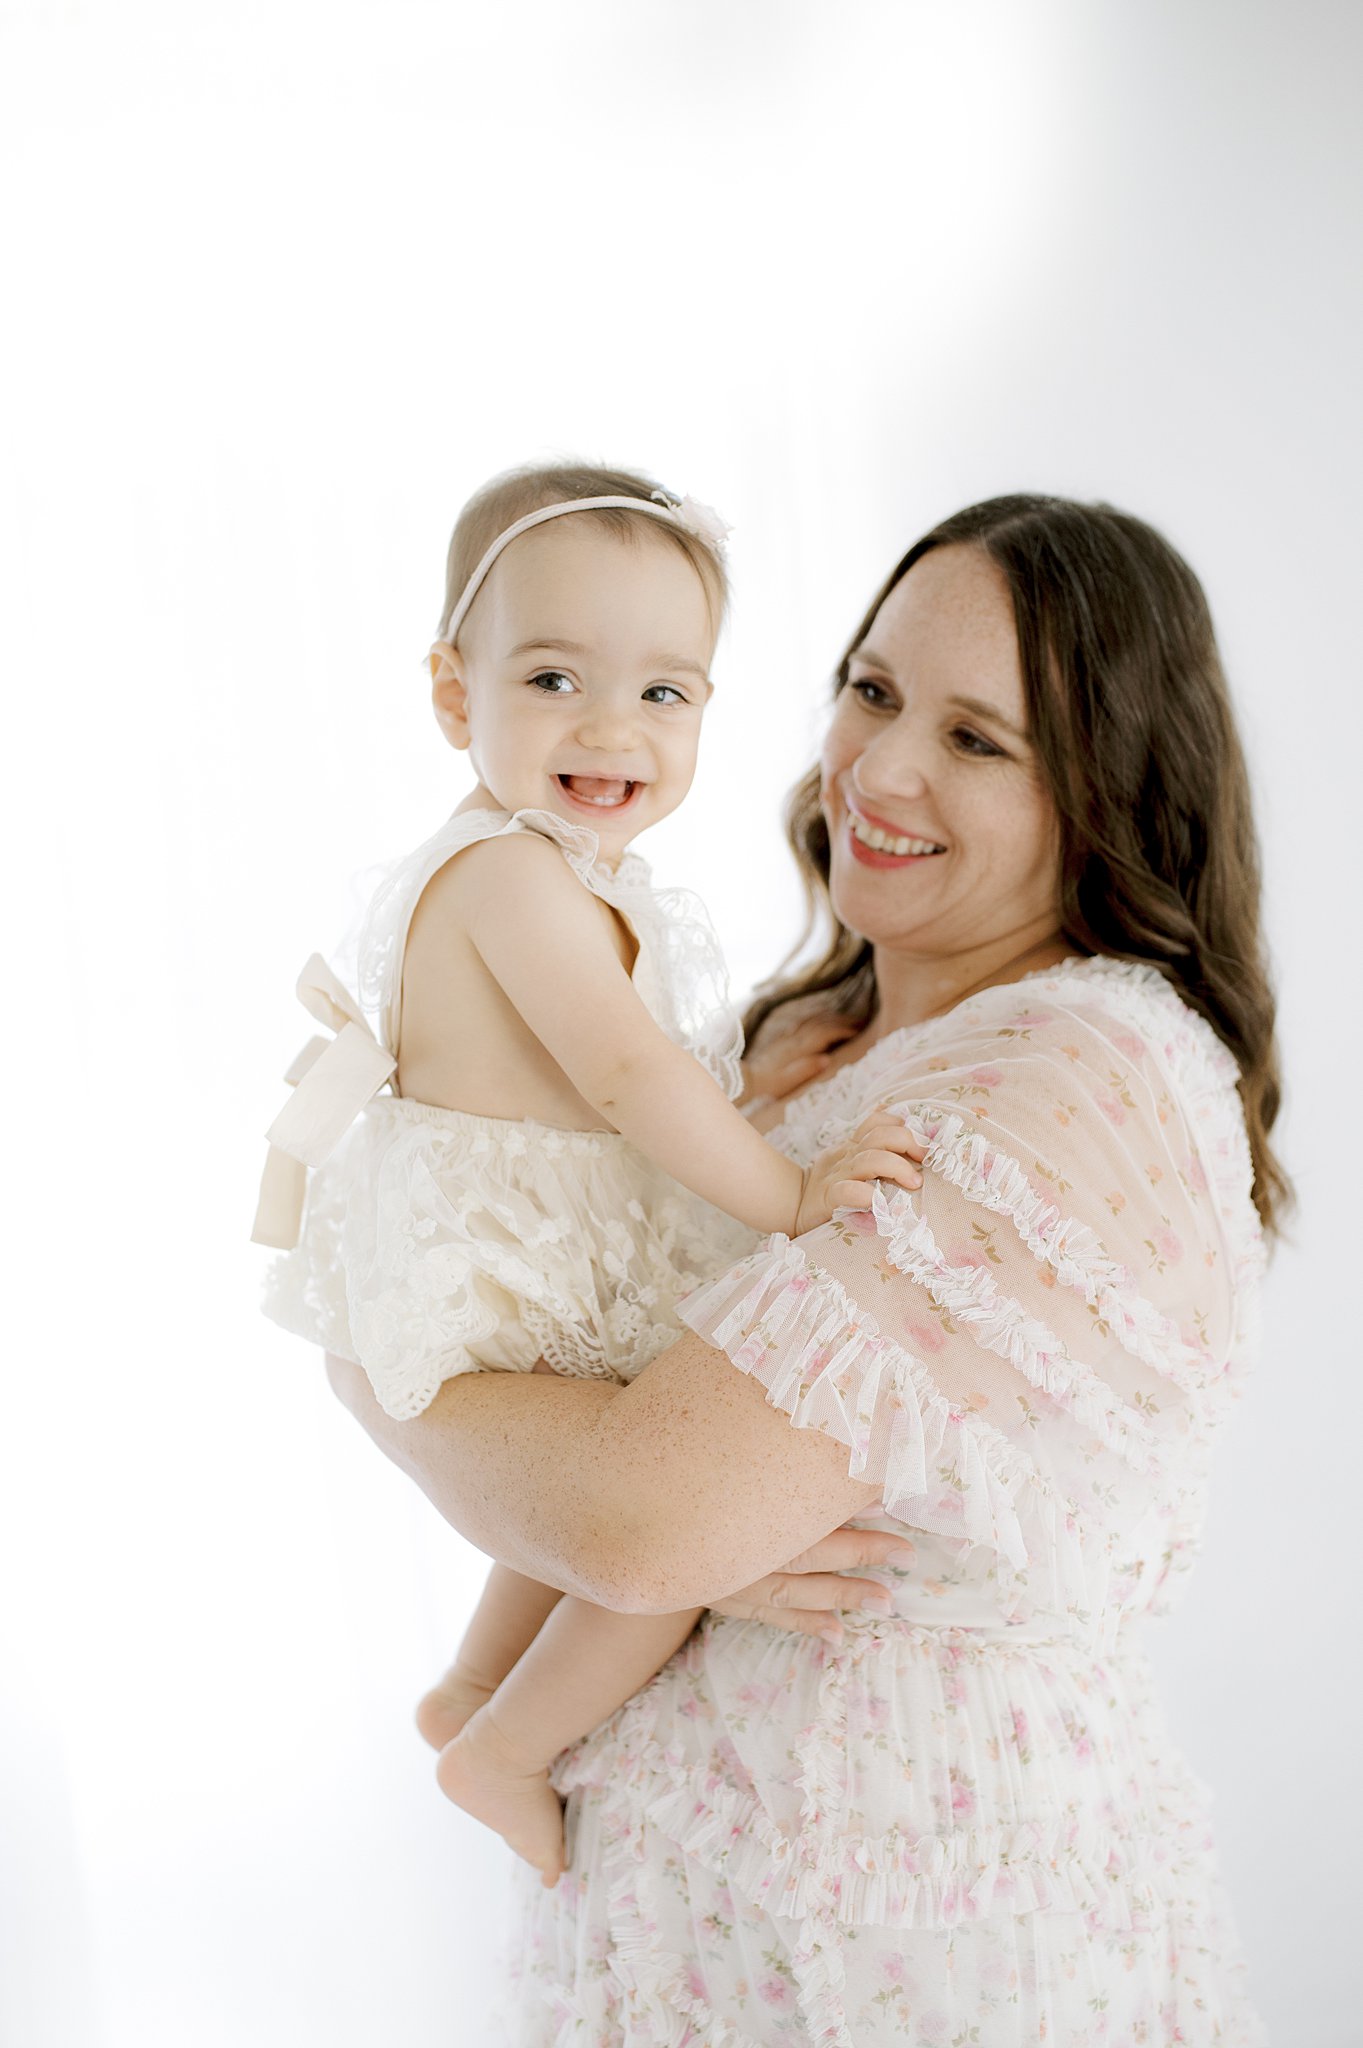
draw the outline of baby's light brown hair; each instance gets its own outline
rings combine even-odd
[[[527,465],[501,473],[479,489],[462,509],[453,531],[447,555],[445,594],[437,640],[446,640],[448,624],[468,580],[493,541],[509,526],[533,511],[575,499],[617,495],[650,501],[662,487],[641,473],[586,465]],[[634,514],[623,508],[597,508],[580,516],[598,523],[615,537],[636,543],[641,529],[678,549],[691,564],[702,583],[716,635],[723,621],[729,597],[727,573],[719,556],[704,540],[683,528],[648,514]]]

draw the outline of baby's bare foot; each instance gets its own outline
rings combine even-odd
[[[442,1752],[437,1767],[437,1779],[446,1796],[479,1821],[501,1834],[513,1851],[539,1870],[546,1889],[553,1886],[565,1870],[563,1804],[551,1785],[547,1769],[530,1767],[503,1735],[486,1709],[480,1709]]]
[[[491,1688],[461,1674],[456,1666],[451,1666],[439,1682],[424,1695],[417,1705],[415,1717],[420,1734],[433,1749],[441,1751],[456,1737],[470,1719],[492,1696]]]

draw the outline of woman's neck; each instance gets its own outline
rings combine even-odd
[[[879,946],[873,950],[878,1000],[877,1012],[859,1043],[863,1048],[896,1030],[912,1026],[941,1013],[983,988],[1008,983],[1077,955],[1077,949],[1055,928],[1038,933],[1015,932],[996,942],[958,954],[928,958],[917,957]]]

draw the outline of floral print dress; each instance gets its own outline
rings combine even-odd
[[[1247,1363],[1261,1251],[1234,1061],[1155,970],[1097,959],[984,991],[922,1027],[895,1033],[795,1101],[775,1141],[802,1163],[880,1104],[894,1106],[926,1144],[925,1183],[791,1241],[776,1237],[689,1296],[681,1314],[798,1427],[825,1431],[883,1494],[867,1524],[904,1531],[917,1561],[876,1573],[894,1594],[891,1617],[851,1617],[843,1647],[712,1614],[654,1680],[555,1767],[567,1807],[571,1868],[552,1893],[518,1872],[518,1920],[504,2035],[519,2048],[879,2048],[1053,2048],[1261,2042],[1215,1865],[1206,1794],[1167,1736],[1140,1642],[1143,1616],[1168,1609],[1191,1562],[1204,1510],[1208,1453]]]

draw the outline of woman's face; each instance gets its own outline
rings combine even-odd
[[[887,596],[849,665],[849,683],[839,694],[821,760],[821,798],[831,845],[830,889],[836,914],[849,928],[881,947],[930,961],[1017,942],[1018,951],[1049,936],[1058,926],[1058,832],[1055,812],[1031,745],[1011,598],[1002,572],[977,548],[953,544],[925,555]]]

